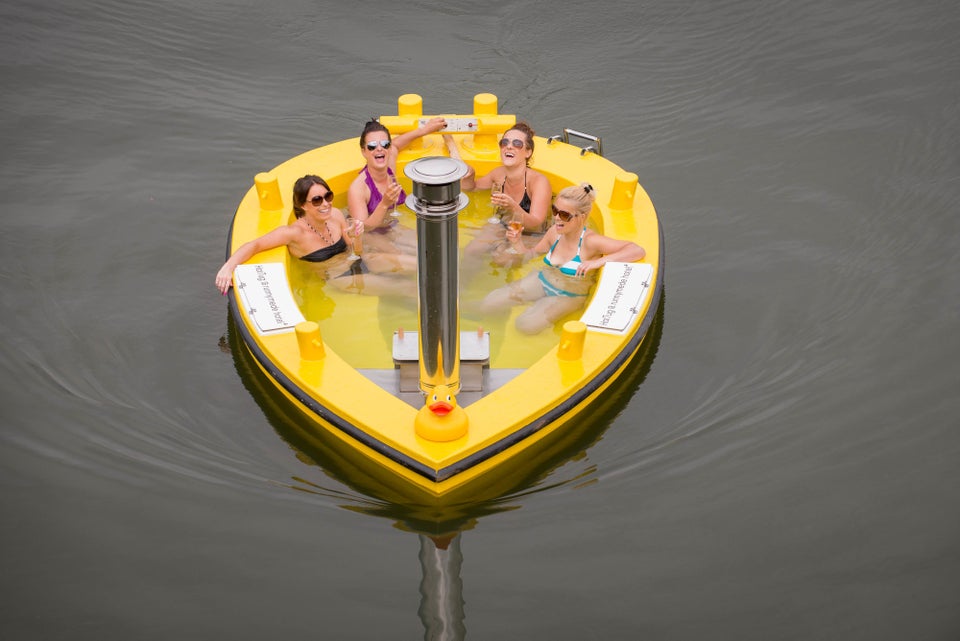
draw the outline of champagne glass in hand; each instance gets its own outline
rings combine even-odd
[[[393,204],[389,206],[389,215],[395,218],[399,218],[401,215],[396,206],[396,199]],[[397,185],[398,183],[396,175],[392,173],[388,173],[388,183],[392,189],[394,185]]]
[[[521,233],[522,234],[524,227],[522,220],[523,210],[518,207],[516,211],[512,212],[510,220],[508,224],[508,231],[514,233],[521,243],[522,241]],[[507,252],[513,254],[520,254],[508,237],[510,244]]]
[[[362,221],[350,218],[347,222],[348,225],[347,230],[348,235],[352,240],[350,253],[347,257],[348,260],[355,261],[361,259],[363,249],[362,244],[364,227]]]
[[[500,224],[500,219],[497,213],[499,206],[495,203],[493,199],[496,194],[502,193],[504,184],[502,183],[493,182],[491,185],[491,205],[495,211],[493,215],[487,220],[487,223],[492,224]]]

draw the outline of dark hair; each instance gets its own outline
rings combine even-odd
[[[293,210],[294,214],[297,219],[301,218],[305,213],[302,207],[312,186],[316,184],[322,185],[328,192],[332,192],[326,181],[320,177],[315,175],[306,175],[296,181],[293,187]]]
[[[359,142],[361,149],[365,144],[367,135],[373,132],[378,131],[385,132],[389,140],[391,140],[391,135],[387,127],[380,123],[378,120],[372,118],[365,123]]]
[[[532,153],[534,150],[534,138],[535,132],[525,121],[519,121],[505,131],[515,130],[522,132],[525,136],[531,152],[531,157],[527,159],[525,164],[529,165],[530,159],[532,157]]]

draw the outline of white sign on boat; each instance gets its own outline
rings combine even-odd
[[[285,265],[281,263],[240,264],[235,270],[236,290],[248,315],[254,322],[261,334],[289,332],[293,330],[297,324],[306,320],[294,300],[288,284]]]
[[[605,264],[593,298],[580,320],[592,329],[622,333],[630,328],[650,289],[653,266],[646,263],[609,262]]]

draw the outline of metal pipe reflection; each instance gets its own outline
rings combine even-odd
[[[464,641],[466,634],[464,622],[464,602],[462,594],[462,582],[460,574],[463,559],[460,547],[460,535],[458,533],[444,538],[419,535],[420,543],[419,557],[422,570],[422,577],[420,585],[421,603],[418,613],[425,628],[424,639],[428,641]]]

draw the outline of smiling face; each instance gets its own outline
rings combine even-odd
[[[579,212],[577,203],[562,197],[557,197],[553,207],[553,217],[554,225],[559,233],[563,234],[572,230],[577,232],[583,225],[583,214]]]
[[[332,193],[323,185],[314,183],[309,190],[302,206],[305,213],[312,213],[323,222],[329,219],[332,211]]]
[[[371,131],[366,135],[362,144],[362,153],[368,165],[372,167],[384,168],[388,166],[390,137],[386,132],[380,131]],[[375,148],[370,149],[371,145]]]
[[[509,167],[521,164],[526,165],[533,152],[528,137],[525,132],[515,129],[511,129],[503,134],[501,141],[500,153],[502,165]],[[513,141],[520,140],[523,144],[522,148],[518,148]]]

